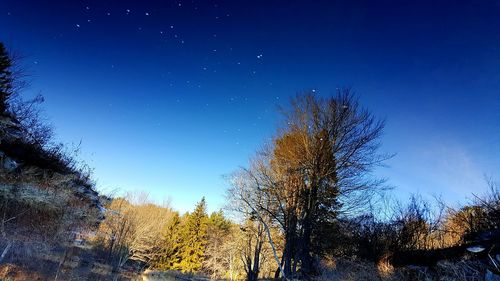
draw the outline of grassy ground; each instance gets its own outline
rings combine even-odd
[[[402,268],[394,268],[388,264],[379,264],[360,262],[355,262],[347,260],[332,260],[322,264],[322,273],[315,281],[396,281],[412,280],[417,281],[483,281],[486,271],[485,267],[482,263],[475,261],[441,262],[434,268],[410,266]]]

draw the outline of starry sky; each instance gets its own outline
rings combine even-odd
[[[471,194],[485,192],[485,177],[500,178],[500,1],[256,1],[195,0],[191,1],[112,1],[92,0],[56,1],[0,0],[0,40],[24,58],[22,62],[32,84],[24,93],[28,97],[40,92],[45,98],[44,108],[48,119],[55,125],[58,140],[67,143],[82,143],[82,158],[94,168],[98,187],[102,192],[146,190],[157,203],[170,198],[172,206],[181,211],[188,211],[205,195],[210,211],[223,207],[226,185],[223,175],[247,164],[248,158],[273,135],[279,122],[278,105],[283,105],[297,92],[314,90],[318,95],[329,96],[339,87],[351,87],[359,94],[361,103],[387,122],[381,151],[398,154],[375,172],[377,176],[386,177],[396,197],[407,198],[410,193],[441,195],[449,202],[464,202]]]

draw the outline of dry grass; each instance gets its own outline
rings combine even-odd
[[[5,272],[0,276],[0,280],[7,278],[14,280],[38,280],[35,274],[31,277],[23,274],[31,272],[36,272],[51,275],[57,270],[60,258],[53,261],[45,260],[40,257],[52,255],[56,257],[67,248],[71,246],[75,236],[75,231],[82,229],[89,229],[97,225],[101,215],[95,203],[95,194],[77,182],[78,178],[73,175],[64,175],[33,167],[24,167],[13,172],[0,169],[0,250],[9,249],[3,261],[18,267],[3,267]],[[74,267],[78,266],[78,261],[70,259],[65,263],[70,263]],[[39,280],[47,280],[43,278]]]
[[[460,261],[455,263],[445,262],[439,263],[437,267],[440,279],[439,280],[447,281],[456,280],[480,281],[484,280],[485,266],[479,262],[475,261]]]
[[[211,280],[205,276],[199,275],[187,274],[177,271],[170,270],[168,271],[164,271],[146,270],[146,272],[145,270],[141,276],[142,280],[143,281],[166,281],[185,280],[202,281],[206,281]]]
[[[339,281],[354,281],[358,280],[360,281],[383,280],[379,276],[377,268],[374,263],[370,263],[356,262],[345,259],[330,259],[322,262],[320,270],[321,270],[321,275],[316,278],[316,281],[338,280]]]
[[[31,272],[23,268],[13,264],[2,264],[4,265],[0,265],[0,280],[10,281],[19,280],[24,280],[41,281],[46,280],[44,276],[39,274],[35,272]]]
[[[440,263],[434,268],[410,266],[402,268],[396,268],[384,263],[376,265],[372,263],[366,262],[353,261],[341,259],[331,260],[322,262],[321,269],[321,275],[316,278],[316,281],[402,281],[406,280],[423,281],[483,281],[484,277],[485,267],[479,262],[474,261],[444,262]]]

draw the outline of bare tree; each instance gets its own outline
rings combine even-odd
[[[43,96],[39,94],[30,99],[25,99],[21,96],[21,92],[28,87],[30,83],[27,79],[27,71],[23,68],[22,63],[23,57],[19,54],[14,52],[8,51],[4,44],[0,42],[0,114],[4,115],[7,114],[14,118],[20,125],[23,132],[23,138],[30,143],[39,145],[45,148],[53,138],[53,129],[44,118],[40,104],[44,102]]]
[[[301,278],[310,278],[314,273],[313,255],[322,255],[322,249],[319,234],[324,226],[332,224],[340,215],[355,214],[369,203],[373,196],[383,189],[382,180],[374,179],[371,175],[372,169],[392,156],[378,153],[384,122],[377,119],[366,110],[360,107],[356,98],[349,89],[340,89],[335,97],[320,98],[312,94],[300,95],[292,99],[290,108],[283,110],[285,121],[273,143],[261,152],[261,156],[251,164],[251,168],[243,171],[251,184],[247,184],[245,195],[236,196],[258,215],[265,215],[282,228],[285,236],[285,244],[280,267],[282,276],[295,278],[296,272],[300,268]]]
[[[489,188],[488,192],[482,195],[474,195],[474,200],[469,204],[458,209],[452,208],[448,208],[447,227],[446,231],[449,236],[451,241],[456,242],[464,243],[473,236],[481,232],[500,228],[500,189],[499,184],[490,179],[487,179],[487,184]]]
[[[263,247],[265,242],[265,232],[263,224],[259,221],[254,221],[250,219],[247,219],[244,225],[240,228],[243,233],[243,240],[241,252],[241,259],[247,276],[246,281],[257,281],[260,271],[260,263],[262,252]]]
[[[161,253],[163,238],[163,232],[168,222],[173,215],[173,211],[167,207],[160,207],[150,202],[146,194],[141,193],[139,194],[130,194],[123,198],[114,199],[108,207],[108,213],[100,228],[100,233],[104,240],[108,250],[108,258],[117,268],[122,266],[126,261],[130,259],[148,264],[157,258]]]
[[[26,142],[45,148],[49,148],[54,137],[53,128],[45,117],[43,111],[40,106],[45,100],[41,94],[39,94],[30,99],[24,99],[19,95],[15,95],[10,99],[9,110],[19,123],[23,132],[23,137]]]
[[[228,209],[239,212],[245,218],[249,218],[254,220],[261,224],[262,228],[265,232],[275,260],[277,264],[279,271],[284,279],[288,278],[284,270],[277,251],[277,247],[271,233],[271,223],[274,221],[282,222],[278,217],[270,219],[269,215],[276,214],[269,209],[274,208],[269,205],[270,201],[266,198],[267,194],[262,189],[266,190],[267,183],[264,183],[264,178],[268,178],[265,174],[265,167],[263,162],[256,159],[252,164],[252,170],[243,169],[232,174],[230,178],[231,186],[228,190],[228,195],[229,203],[227,207]],[[253,270],[247,271],[247,278],[254,278]],[[256,247],[255,249],[259,254],[262,247]],[[254,268],[259,268],[258,259],[256,265],[254,261]],[[253,275],[248,276],[249,273]]]
[[[211,214],[208,220],[207,227],[207,244],[205,248],[205,258],[203,262],[203,267],[210,275],[211,279],[217,280],[224,278],[231,261],[230,259],[225,259],[224,256],[227,255],[227,247],[225,247],[226,242],[233,237],[231,236],[232,224],[230,221],[225,218],[223,212],[219,211]]]

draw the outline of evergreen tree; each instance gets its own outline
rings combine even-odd
[[[0,42],[0,115],[4,115],[6,113],[8,105],[8,99],[12,94],[14,89],[13,86],[12,61],[3,43]]]
[[[219,231],[224,233],[229,231],[229,230],[231,226],[231,222],[227,219],[226,219],[222,210],[220,210],[216,212],[213,212],[210,216],[208,220],[208,226],[209,230]]]
[[[157,259],[152,262],[152,267],[156,269],[165,270],[169,270],[174,269],[174,265],[179,263],[181,258],[180,255],[180,251],[182,246],[182,242],[180,233],[181,227],[181,218],[176,211],[165,227],[164,234],[163,233],[164,238],[162,242],[160,254]]]
[[[205,198],[203,198],[197,205],[193,213],[187,215],[181,234],[182,238],[182,247],[180,251],[180,262],[174,265],[174,269],[180,270],[184,272],[191,272],[189,273],[197,272],[201,270],[205,255],[205,250],[207,243],[207,227],[208,217],[206,211],[206,205]]]

